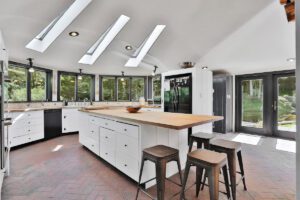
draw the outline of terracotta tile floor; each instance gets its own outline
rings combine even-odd
[[[11,152],[11,175],[5,179],[2,194],[2,200],[41,200],[45,199],[66,200],[130,200],[134,199],[136,188],[136,184],[128,179],[105,162],[95,156],[90,152],[79,144],[77,135],[69,135],[17,149]],[[273,138],[262,138],[257,145],[243,144],[243,155],[248,191],[243,191],[241,183],[237,188],[237,200],[282,200],[295,199],[295,154],[284,151],[275,150],[277,140]],[[177,186],[167,182],[166,189],[166,196],[170,196],[171,194],[180,190]],[[187,199],[195,199],[195,187],[193,187],[186,192]],[[206,187],[200,194],[199,199],[209,199],[208,191]],[[188,186],[194,182],[194,171],[190,173]],[[220,137],[232,138],[237,135],[232,134],[225,135]],[[149,190],[152,194],[156,194],[153,187]],[[142,194],[139,199],[148,199]],[[220,199],[226,199],[225,195],[220,195]],[[172,178],[178,181],[178,175]],[[246,142],[252,141],[246,138]],[[177,195],[174,199],[180,199]],[[58,150],[53,152],[56,147]]]

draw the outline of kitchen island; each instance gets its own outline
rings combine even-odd
[[[222,117],[214,116],[199,115],[172,113],[143,111],[136,113],[129,113],[124,109],[113,110],[109,109],[99,110],[86,110],[82,109],[80,113],[79,121],[80,125],[79,132],[79,142],[97,155],[137,182],[142,151],[145,148],[160,144],[179,149],[181,165],[184,167],[188,150],[188,143],[187,138],[188,132],[188,128],[224,119]],[[145,163],[142,182],[155,177],[155,165],[148,161]],[[167,177],[177,173],[177,167],[175,162],[167,164]],[[156,182],[149,182],[146,187],[154,184]]]

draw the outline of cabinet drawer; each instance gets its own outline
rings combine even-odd
[[[13,138],[23,136],[28,134],[27,125],[26,127],[22,126],[24,127],[19,126],[15,127],[17,126],[11,126],[10,128],[9,126],[9,130],[8,133],[10,138]]]
[[[120,133],[118,133],[117,136],[117,147],[118,147],[117,151],[121,151],[119,152],[123,153],[133,156],[131,157],[139,158],[138,139],[131,137],[128,136],[124,134]]]
[[[30,134],[29,133],[28,138],[30,141],[34,141],[39,140],[44,138],[44,134],[42,133],[38,133],[34,134]]]
[[[25,117],[28,118],[32,118],[43,119],[43,111],[31,111],[29,112],[25,112]]]
[[[95,124],[90,124],[86,133],[87,137],[91,138],[92,139],[99,141],[99,130],[98,126],[94,125]]]
[[[94,140],[87,137],[85,137],[81,135],[79,137],[79,142],[90,150],[97,155],[100,155],[99,141]]]
[[[109,163],[113,165],[114,167],[116,163],[116,158],[115,154],[114,147],[113,148],[107,145],[100,144],[100,157],[107,161]]]
[[[107,145],[113,148],[115,148],[116,142],[116,133],[113,131],[108,129],[102,128],[100,128],[100,141],[101,145],[104,144],[102,145]]]
[[[138,138],[139,132],[139,126],[135,125],[128,124],[120,122],[116,122],[115,130],[120,133],[123,133],[131,137]]]
[[[41,118],[30,118],[24,122],[26,123],[24,124],[31,125],[43,125],[44,123],[43,119]]]
[[[26,136],[23,136],[12,138],[9,140],[9,144],[11,148],[12,147],[16,146],[30,142],[30,140],[28,136],[29,135],[24,135]]]
[[[43,134],[44,132],[44,126],[42,125],[29,125],[31,126],[27,126],[27,128],[26,128],[29,134]]]
[[[139,167],[139,163],[138,160],[125,154],[118,152],[117,151],[116,160],[116,167],[121,171],[130,177],[135,180],[138,180]]]

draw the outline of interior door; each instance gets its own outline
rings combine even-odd
[[[295,139],[296,127],[296,79],[294,74],[274,75],[274,101],[273,105],[274,105],[273,109],[274,117],[274,134],[280,137],[289,138]]]

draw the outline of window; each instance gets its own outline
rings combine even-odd
[[[58,90],[58,95],[59,99],[58,100],[62,101],[66,100],[67,101],[85,101],[94,100],[94,76],[92,75],[82,75],[82,79],[78,79],[78,74],[74,73],[60,72],[58,74],[59,79]]]
[[[75,101],[76,99],[76,77],[75,75],[65,74],[60,74],[60,85],[59,83],[60,89],[60,96],[59,94],[60,99],[59,100]]]
[[[92,76],[88,75],[82,75],[82,79],[78,79],[78,99],[76,100],[80,101],[84,100],[85,101],[93,99],[92,94],[94,93],[92,92],[94,87],[93,86],[93,81],[94,81]]]
[[[118,101],[129,101],[130,99],[130,78],[126,77],[121,77],[117,79],[118,87]]]
[[[31,75],[30,88],[31,86],[31,100],[34,101],[46,101],[47,99],[47,74],[45,71],[35,70]]]
[[[131,87],[131,100],[134,101],[139,101],[140,96],[141,97],[144,97],[145,95],[145,79],[143,78],[132,78]]]
[[[161,76],[155,76],[157,77],[153,77],[152,83],[153,87],[153,98],[154,102],[161,102]]]
[[[30,73],[27,65],[22,64],[13,62],[9,62],[8,74],[10,81],[9,83],[5,83],[4,88],[5,86],[5,100],[14,102],[33,101],[46,101],[51,100],[52,95],[51,92],[51,78],[52,74],[51,70],[44,69],[36,67],[34,67],[35,71]]]
[[[19,67],[14,65],[9,65],[8,71],[8,75],[11,81],[8,85],[7,92],[8,90],[8,100],[13,101],[27,101],[27,78],[28,80],[27,73],[27,69],[23,67]]]
[[[116,93],[115,92],[115,85],[116,87],[115,81],[115,77],[103,77],[102,80],[102,100],[105,101],[113,101],[117,100],[115,98]]]

